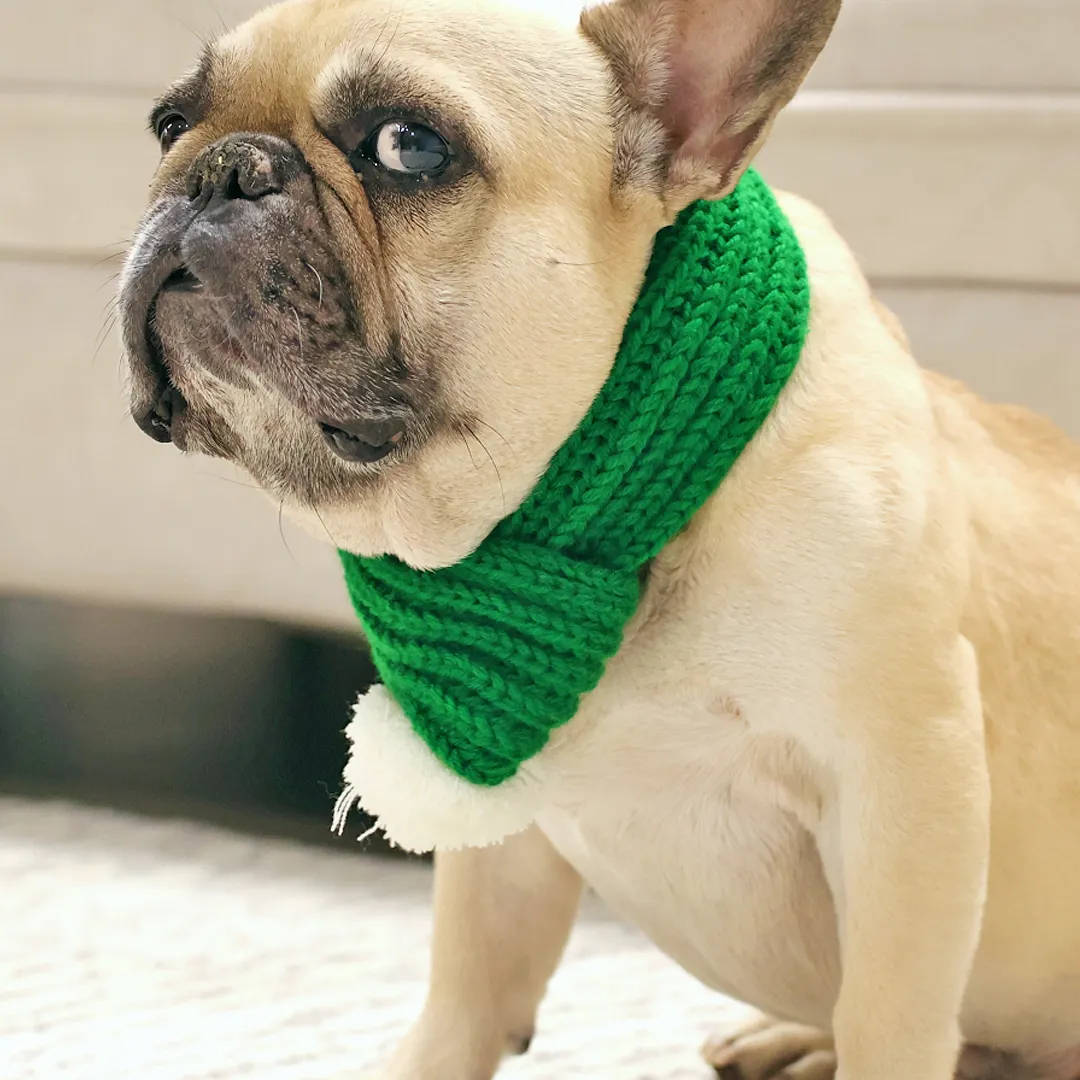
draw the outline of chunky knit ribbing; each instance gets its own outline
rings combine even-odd
[[[553,730],[572,719],[583,695],[596,687],[639,603],[641,570],[686,524],[725,477],[764,421],[797,363],[808,327],[809,289],[803,255],[793,231],[761,177],[750,171],[726,201],[694,203],[672,227],[661,232],[610,376],[581,424],[555,456],[532,494],[464,562],[435,572],[419,572],[390,557],[370,559],[342,553],[347,583],[385,685],[429,748],[449,769],[476,785],[498,786],[545,746]]]

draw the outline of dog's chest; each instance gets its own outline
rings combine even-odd
[[[539,824],[557,848],[611,908],[638,926],[700,981],[767,1011],[809,1023],[827,1023],[840,979],[834,908],[814,839],[807,826],[820,812],[820,797],[797,748],[781,738],[755,733],[743,717],[738,699],[713,692],[698,700],[692,679],[652,691],[618,675],[594,696],[586,735],[575,741],[572,766]],[[690,688],[684,698],[674,685]]]

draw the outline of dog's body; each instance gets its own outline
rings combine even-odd
[[[956,831],[956,806],[985,807],[985,769],[993,791],[989,892],[960,1025],[969,1042],[1015,1052],[1002,1075],[1076,1075],[1080,1067],[1080,827],[1080,790],[1066,762],[1080,761],[1080,673],[1070,659],[1080,651],[1080,567],[1075,558],[1080,520],[1080,450],[1044,421],[1022,410],[988,406],[961,387],[919,371],[889,313],[876,304],[845,246],[815,209],[784,198],[811,261],[815,325],[792,390],[728,482],[654,566],[645,604],[625,647],[558,751],[566,782],[538,824],[558,853],[603,897],[704,983],[795,1023],[828,1030],[843,978],[837,929],[843,922],[844,885],[841,831],[865,824],[869,848],[888,859],[889,827],[911,828],[912,861],[887,882],[887,900],[870,912],[892,953],[877,974],[883,996],[893,997],[907,957],[927,947],[935,960],[959,945],[955,923],[914,920],[916,911],[977,899],[964,855],[976,862],[982,839]],[[446,968],[467,972],[446,999],[431,1003],[440,1035],[422,1025],[392,1076],[456,1075],[467,1052],[454,1034],[470,1024],[473,973],[451,939],[473,944],[474,884],[439,894]],[[906,822],[845,821],[836,799],[845,777],[829,745],[838,735],[890,748],[882,766],[911,801]],[[818,1034],[781,1025],[709,1049],[718,1064],[750,1055],[749,1076],[770,1075],[806,1052],[810,1077],[830,1075],[835,1063]],[[920,703],[920,679],[936,666],[958,673],[958,694],[969,708],[942,725]],[[474,864],[531,855],[556,887],[568,888],[540,836],[517,841],[521,851],[442,856],[463,862],[486,891],[493,881]],[[897,1015],[879,999],[859,1003],[865,1019],[884,1041]],[[928,649],[936,619],[949,623],[959,615],[962,633]],[[516,920],[489,944],[495,952],[520,950]],[[968,1050],[964,1075],[984,1076],[988,1056]],[[839,682],[854,699],[848,712],[828,687]],[[883,726],[866,736],[867,717],[876,706]],[[502,902],[518,905],[517,870]],[[936,1076],[912,1059],[907,1076]],[[918,795],[930,799],[919,825]]]
[[[783,198],[808,259],[814,308],[803,358],[776,409],[720,490],[650,568],[644,601],[602,683],[542,755],[552,782],[535,827],[496,848],[438,855],[433,983],[425,1014],[386,1073],[391,1080],[487,1080],[504,1053],[528,1043],[544,986],[562,953],[583,879],[701,980],[784,1020],[709,1047],[710,1061],[758,1076],[840,1077],[844,1080],[947,1080],[962,1041],[1002,1053],[964,1052],[964,1075],[1037,1068],[1058,1080],[1080,1077],[1080,520],[1080,450],[1043,421],[1019,410],[992,407],[917,368],[895,319],[876,302],[847,249],[813,207]],[[479,235],[450,228],[479,188],[432,210],[426,232],[487,271],[445,270],[421,239],[400,259],[372,176],[368,209],[325,147],[268,92],[283,64],[301,85],[341,61],[335,47],[389,24],[376,1],[302,0],[271,13],[219,52],[217,79],[233,86],[229,105],[201,106],[206,134],[169,158],[125,284],[129,338],[137,358],[136,408],[144,417],[163,384],[141,337],[150,294],[174,393],[184,393],[183,431],[189,447],[222,453],[246,465],[300,516],[315,516],[343,545],[432,567],[461,558],[528,489],[603,381],[656,231],[687,199],[728,191],[827,33],[836,5],[826,0],[792,2],[795,38],[770,40],[758,69],[726,90],[738,119],[701,138],[689,104],[711,80],[685,43],[764,12],[762,26],[784,24],[774,2],[621,0],[587,16],[585,42],[515,33],[517,15],[479,35],[461,96],[477,114],[518,92],[497,56],[518,64],[535,47],[606,115],[600,124],[575,99],[560,106],[578,130],[539,132],[549,155],[579,150],[561,180],[539,160],[507,182],[537,119],[518,99],[505,126],[515,146],[486,213],[500,226]],[[441,436],[437,411],[419,414],[426,434],[398,464],[341,472],[320,457],[310,400],[332,401],[339,368],[317,384],[306,366],[249,377],[209,362],[194,300],[162,289],[173,244],[220,308],[226,285],[188,236],[207,214],[249,222],[255,196],[228,194],[198,155],[208,145],[245,191],[283,155],[291,170],[270,195],[319,207],[327,224],[303,217],[300,258],[318,281],[317,307],[291,296],[300,341],[349,333],[348,279],[360,298],[369,357],[377,340],[419,341],[415,315],[394,320],[394,307],[445,303],[458,351],[440,383],[440,407],[498,431],[498,481]],[[438,3],[406,8],[386,49],[429,50],[438,72],[463,31]],[[293,141],[314,179],[276,144],[244,136],[263,173],[230,156],[230,132],[247,130]],[[251,341],[227,316],[235,364],[250,361]],[[648,90],[665,47],[671,57],[667,97]],[[343,252],[346,285],[330,280],[328,250]],[[576,295],[581,325],[552,330]],[[170,215],[183,219],[184,239],[158,237]],[[542,257],[574,274],[570,282],[538,272]],[[210,209],[186,207],[184,191],[206,190]],[[236,105],[237,87],[257,87],[257,107]],[[754,50],[744,41],[719,69],[742,63]],[[369,295],[372,255],[386,287]],[[284,364],[269,333],[259,347]],[[490,317],[491,303],[504,305],[507,326]],[[606,112],[611,83],[626,96]],[[467,310],[479,291],[486,315]]]
[[[990,889],[962,1026],[969,1040],[1030,1051],[1063,1050],[1080,1042],[1080,878],[1066,869],[1080,865],[1080,831],[1060,824],[1080,820],[1080,789],[1061,762],[1080,760],[1080,674],[1069,658],[1080,653],[1080,568],[1073,557],[1080,520],[1080,453],[1048,425],[1018,411],[991,409],[959,388],[920,373],[873,304],[845,250],[814,213],[788,203],[815,270],[815,323],[830,330],[808,345],[794,390],[714,500],[658,563],[639,625],[586,710],[563,802],[539,824],[586,881],[703,981],[776,1015],[827,1028],[841,983],[835,896],[844,897],[840,831],[851,827],[834,808],[843,775],[827,747],[839,729],[855,742],[871,708],[897,697],[879,737],[891,746],[888,765],[937,800],[982,801],[983,728],[976,714],[946,732],[905,709],[926,667],[946,664],[972,676],[956,639],[925,653],[936,606],[963,605],[962,632],[979,666],[979,690],[960,684],[973,710],[980,694],[993,802]],[[965,854],[943,806],[931,805],[922,838],[929,850],[889,885],[888,911],[876,912],[904,951],[920,947],[911,913],[946,896],[953,862]],[[849,712],[827,688],[858,673]],[[887,825],[866,822],[870,847],[888,849]]]

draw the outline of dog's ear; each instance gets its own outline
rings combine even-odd
[[[615,178],[616,186],[646,183],[658,188],[669,211],[676,212],[695,198],[720,198],[731,191],[763,142],[777,113],[794,95],[827,40],[840,9],[841,0],[613,0],[584,12],[581,30],[607,56],[621,97]]]

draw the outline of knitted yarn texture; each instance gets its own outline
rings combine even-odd
[[[535,489],[518,510],[501,522],[470,557],[449,568],[421,573],[392,557],[364,558],[342,552],[347,584],[382,680],[423,741],[445,766],[474,785],[497,787],[544,747],[552,731],[572,719],[583,695],[597,686],[639,603],[643,568],[663,549],[718,487],[766,419],[797,363],[808,328],[810,297],[804,256],[793,230],[763,180],[751,170],[725,201],[694,203],[656,237],[653,255],[609,377],[581,424],[557,453]]]

